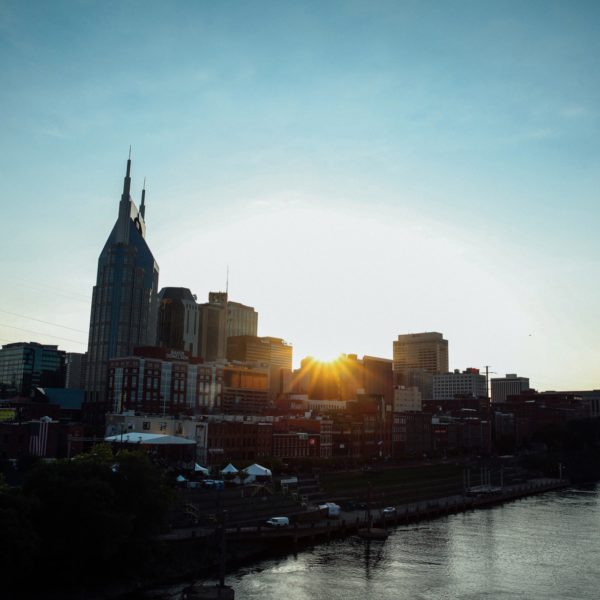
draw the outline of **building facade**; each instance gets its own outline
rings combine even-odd
[[[237,336],[257,336],[258,326],[258,314],[253,307],[231,301],[227,301],[227,313],[226,334],[227,338]]]
[[[227,337],[227,359],[231,361],[237,361],[267,365],[270,372],[270,385],[269,390],[271,398],[275,398],[280,393],[284,392],[284,385],[282,373],[289,373],[292,368],[292,346],[280,338],[268,337],[259,337],[247,335]]]
[[[85,389],[87,365],[87,353],[67,353],[65,361],[66,370],[65,387],[69,389]]]
[[[511,395],[519,395],[524,391],[530,389],[530,385],[529,378],[523,377],[519,377],[515,374],[506,374],[505,378],[491,378],[491,397],[492,403],[502,403],[507,401],[507,397]]]
[[[451,400],[458,396],[487,397],[487,387],[485,375],[479,373],[479,369],[472,368],[468,368],[462,372],[457,369],[452,373],[446,373],[433,376],[433,401]]]
[[[207,363],[196,357],[192,357],[186,352],[157,347],[136,347],[130,356],[111,359],[109,363],[108,390],[109,410],[115,413],[130,411],[152,415],[192,415],[222,412],[232,414],[257,415],[264,414],[270,407],[268,395],[269,373],[267,368],[219,363]]]
[[[432,448],[432,415],[428,413],[418,412],[395,412],[393,417],[392,440],[392,455],[395,457],[421,457],[431,452]]]
[[[33,387],[64,387],[66,374],[66,352],[58,349],[56,345],[45,345],[34,342],[21,342],[17,343],[4,344],[0,350],[0,385],[6,394],[28,396]]]
[[[158,415],[195,414],[215,410],[220,407],[223,388],[223,366],[212,363],[204,363],[182,351],[156,347],[136,347],[130,356],[114,358],[109,361],[108,378],[108,409],[115,413],[130,411]]]
[[[200,357],[209,362],[219,360],[223,360],[226,358],[227,342],[227,294],[223,292],[209,292],[209,302],[198,305],[199,314],[198,351]]]
[[[420,390],[416,387],[410,387],[396,386],[394,390],[394,412],[418,412],[422,411],[422,396]]]
[[[269,395],[269,368],[265,367],[241,365],[228,365],[223,366],[223,388],[221,406],[223,412],[231,414],[254,415],[261,415],[271,411],[272,405]]]
[[[443,334],[435,332],[419,333],[398,335],[398,339],[393,342],[393,370],[400,374],[410,369],[422,369],[428,373],[439,374],[448,372],[448,341],[443,338]]]
[[[129,158],[120,202],[117,220],[99,257],[96,284],[93,289],[88,346],[88,360],[86,382],[86,412],[89,423],[101,425],[107,402],[107,382],[109,361],[115,357],[130,356],[135,346],[154,344],[157,330],[157,300],[159,269],[145,239],[145,190],[142,191],[142,199],[139,211],[130,196],[131,162]]]
[[[159,346],[187,352],[194,357],[199,356],[198,347],[199,336],[198,336],[200,316],[196,299],[189,289],[169,287],[161,290],[158,296],[158,323],[157,342]]]

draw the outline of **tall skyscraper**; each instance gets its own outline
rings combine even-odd
[[[254,308],[240,303],[229,301],[227,292],[210,292],[208,302],[198,305],[200,324],[198,335],[198,352],[201,357],[208,361],[224,359],[227,353],[227,339],[236,336],[257,336],[258,314]]]
[[[227,292],[209,292],[209,302],[198,305],[199,314],[198,350],[200,357],[209,362],[226,358],[227,326]]]
[[[227,301],[227,337],[240,336],[257,336],[258,314],[253,307],[236,302]]]
[[[397,341],[393,341],[393,367],[395,384],[410,387],[416,386],[420,391],[424,400],[430,400],[433,396],[433,376],[448,372],[448,341],[443,338],[443,334],[435,332],[420,333],[399,335]]]
[[[448,341],[443,338],[443,334],[435,332],[398,335],[398,340],[393,342],[393,369],[397,372],[402,372],[411,369],[421,369],[433,374],[439,374],[448,372]]]
[[[157,342],[159,346],[188,352],[193,357],[199,356],[198,349],[199,309],[195,298],[189,289],[169,287],[161,290],[158,297],[158,337]]]
[[[86,382],[86,412],[89,418],[97,423],[102,420],[107,396],[108,362],[111,358],[131,355],[135,346],[153,345],[156,340],[157,322],[157,300],[159,269],[145,239],[145,188],[142,193],[139,211],[130,196],[130,184],[131,159],[129,158],[116,222],[99,257],[96,284],[93,289],[88,346],[88,362]]]

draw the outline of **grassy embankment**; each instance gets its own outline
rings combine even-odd
[[[325,473],[320,476],[320,483],[329,500],[345,502],[350,501],[361,503],[367,503],[370,485],[371,489],[371,501],[373,506],[388,504],[396,505],[444,497],[463,493],[463,469],[460,465],[448,464],[432,465],[397,468],[389,468],[378,470]]]

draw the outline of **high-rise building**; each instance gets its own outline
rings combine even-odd
[[[494,403],[502,403],[507,401],[507,397],[511,395],[518,395],[522,392],[531,388],[530,387],[529,378],[519,377],[515,374],[506,374],[505,378],[491,378],[491,401]]]
[[[458,395],[464,396],[481,397],[487,397],[487,388],[485,375],[479,373],[479,369],[473,368],[469,368],[461,373],[457,368],[453,373],[444,373],[433,376],[433,400],[452,400]]]
[[[57,345],[45,345],[34,342],[5,343],[0,350],[0,386],[8,393],[26,396],[30,394],[32,387],[64,387],[65,381],[65,358],[66,352],[58,349]]]
[[[240,336],[257,336],[258,318],[258,314],[253,307],[231,301],[227,301],[227,318],[226,333],[227,337]]]
[[[96,284],[93,289],[88,346],[88,362],[86,386],[86,415],[88,420],[98,425],[102,424],[107,395],[108,362],[111,358],[131,355],[134,346],[153,345],[156,340],[157,299],[159,268],[145,240],[145,188],[142,193],[139,211],[130,196],[130,184],[131,159],[128,160],[117,220],[99,257]]]
[[[394,381],[396,385],[400,385],[408,388],[415,386],[420,390],[423,400],[433,399],[433,376],[439,374],[448,372],[448,341],[443,338],[443,334],[435,332],[424,332],[426,333],[407,334],[399,335],[397,341],[393,341],[393,359]]]
[[[76,389],[81,390],[85,389],[85,381],[87,366],[87,353],[66,353],[66,372],[65,387],[69,389]]]
[[[158,296],[158,327],[157,342],[159,346],[187,352],[192,356],[199,356],[198,348],[199,310],[196,299],[188,288],[167,287],[162,289]]]
[[[393,370],[400,374],[410,369],[421,369],[433,374],[439,374],[448,372],[448,341],[443,338],[443,334],[435,332],[424,332],[426,333],[407,334],[399,335],[397,341],[393,342]]]
[[[259,337],[247,335],[228,337],[227,342],[227,360],[263,364],[268,365],[270,372],[270,394],[273,399],[278,393],[283,392],[282,372],[289,373],[292,368],[292,346],[280,338],[268,337]]]
[[[199,305],[200,324],[198,338],[198,351],[200,356],[206,360],[211,361],[225,359],[227,352],[227,341],[228,337],[247,336],[257,336],[258,314],[254,308],[240,303],[229,301],[227,292],[210,292],[208,303]]]
[[[209,302],[198,305],[199,315],[198,346],[198,355],[205,360],[211,362],[217,360],[222,360],[226,358],[227,324],[227,292],[209,292]]]

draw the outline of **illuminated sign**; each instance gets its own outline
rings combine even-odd
[[[0,409],[0,421],[12,421],[16,419],[17,413],[15,409],[11,408],[2,408],[4,409]]]

